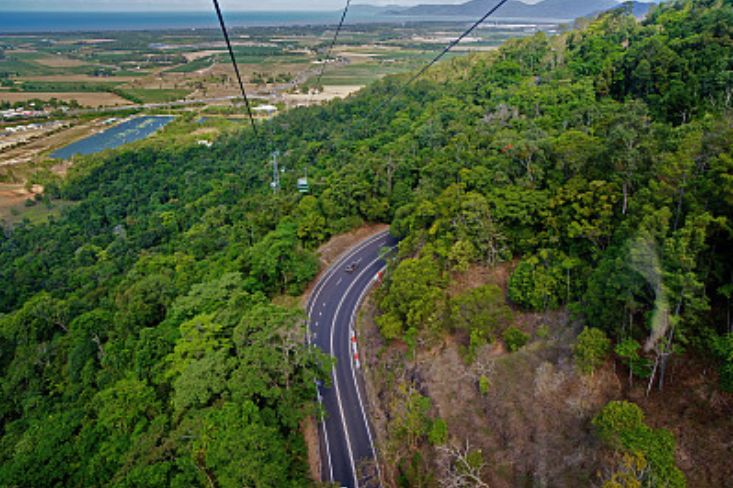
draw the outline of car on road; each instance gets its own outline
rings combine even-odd
[[[359,264],[355,261],[353,261],[345,267],[345,271],[348,273],[352,273],[357,269]]]

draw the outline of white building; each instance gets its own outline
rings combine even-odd
[[[256,113],[268,115],[272,115],[276,113],[278,111],[277,107],[276,107],[272,105],[261,105],[256,107],[255,106],[252,110]]]

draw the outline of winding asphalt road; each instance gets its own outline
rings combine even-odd
[[[360,302],[386,264],[379,256],[380,248],[396,246],[396,240],[386,231],[372,236],[350,250],[331,266],[316,285],[308,305],[309,327],[309,341],[336,358],[336,364],[332,371],[332,384],[330,388],[318,386],[318,394],[326,413],[319,427],[322,473],[322,480],[337,483],[345,487],[354,488],[380,485],[380,474],[375,463],[370,462],[375,458],[375,448],[366,410],[366,402],[358,355],[358,343],[353,332],[353,325]],[[345,269],[353,263],[358,263],[353,271]]]

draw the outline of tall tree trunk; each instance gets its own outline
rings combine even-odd
[[[623,198],[622,215],[625,215],[627,210],[628,196],[628,184],[625,180],[622,185],[623,193]]]
[[[649,380],[646,391],[646,396],[648,396],[650,392],[653,385],[659,363],[659,359],[660,357],[658,353],[656,354],[654,366],[651,374]]]
[[[660,355],[661,359],[659,363],[659,390],[662,391],[664,384],[664,380],[669,358],[671,356],[675,331],[675,326],[673,321],[669,327],[668,336],[663,338],[663,348]],[[680,295],[680,297],[675,308],[674,317],[679,317],[683,300],[684,290]]]

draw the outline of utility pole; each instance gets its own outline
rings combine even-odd
[[[272,190],[273,188],[273,193],[277,193],[280,185],[280,180],[278,164],[279,151],[275,151],[272,153],[273,173],[273,178],[271,184]]]

